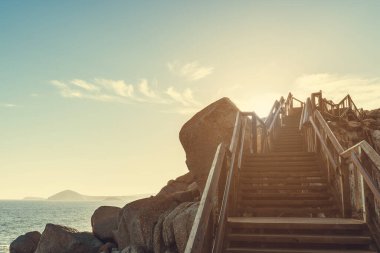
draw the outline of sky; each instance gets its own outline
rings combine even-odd
[[[27,196],[47,197],[57,192],[68,189],[91,195],[127,195],[145,193],[157,193],[169,180],[186,173],[185,155],[178,138],[179,129],[196,112],[219,98],[227,96],[243,111],[254,111],[264,117],[269,111],[274,100],[291,92],[298,98],[304,100],[312,92],[323,90],[325,96],[337,102],[349,92],[359,108],[371,109],[380,107],[380,3],[376,1],[133,1],[68,0],[64,1],[10,1],[0,1],[0,199],[18,199]]]

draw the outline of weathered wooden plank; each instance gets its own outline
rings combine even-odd
[[[334,168],[338,167],[331,153],[328,148],[319,131],[312,117],[310,115],[309,120],[311,123],[318,138],[319,138],[320,142],[325,150],[328,157]]]
[[[211,212],[214,206],[214,196],[213,196],[216,192],[223,164],[224,158],[226,153],[226,149],[225,145],[221,143],[218,147],[215,155],[203,193],[193,224],[186,247],[185,253],[198,253],[202,252],[203,244],[208,225]]]
[[[345,158],[350,157],[352,152],[354,151],[361,146],[362,142],[366,142],[364,140],[360,142],[347,149],[340,153],[340,157],[341,156]]]
[[[315,116],[318,120],[321,126],[327,134],[331,142],[339,154],[343,152],[344,150],[343,148],[330,128],[319,111],[317,109],[315,112]]]
[[[351,159],[355,165],[358,169],[361,175],[363,176],[364,180],[368,186],[371,190],[374,196],[377,200],[378,201],[380,201],[380,192],[373,181],[373,180],[366,170],[364,168],[361,163],[357,157],[358,156],[354,153],[351,153]]]
[[[239,140],[237,136],[239,133],[241,125],[241,114],[239,111],[236,116],[235,124],[233,133],[232,138],[230,144],[229,150],[232,154],[235,150],[236,152],[237,145]]]
[[[257,118],[254,114],[252,117],[252,143],[253,153],[256,154],[257,152],[257,141],[258,143],[257,135],[258,137],[257,132]]]
[[[241,141],[240,146],[239,152],[238,167],[240,169],[242,164],[243,154],[244,147],[245,137],[246,128],[248,119],[246,117],[244,120],[242,131]],[[257,135],[256,137],[254,136],[253,138],[257,139]],[[257,148],[257,145],[256,146]]]
[[[236,168],[235,163],[236,155],[237,157],[236,151],[236,147],[232,149],[231,156],[230,166],[227,177],[225,187],[222,203],[219,216],[218,225],[216,233],[216,237],[214,242],[213,253],[221,253],[223,249],[223,240],[225,229],[227,216],[227,212],[229,207],[231,187],[232,188],[232,184],[234,180],[235,170]],[[239,117],[239,123],[234,126],[239,128],[237,132],[232,137],[239,141],[240,127],[241,121]],[[235,140],[230,141],[235,143]]]
[[[364,141],[362,141],[360,145],[362,149],[367,155],[372,162],[377,168],[380,172],[380,157],[379,155],[368,142]]]

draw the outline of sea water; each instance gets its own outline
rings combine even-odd
[[[47,223],[51,223],[68,226],[76,229],[80,231],[91,231],[91,217],[94,211],[100,206],[115,206],[122,207],[128,202],[123,201],[97,201],[91,202],[87,201],[79,202],[43,201],[16,201],[0,200],[0,253],[8,253],[10,243],[20,235],[24,234],[31,231],[39,231],[42,233]]]

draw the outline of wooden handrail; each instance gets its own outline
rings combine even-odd
[[[231,141],[230,152],[231,150],[231,159],[225,186],[222,202],[219,216],[216,237],[214,242],[213,253],[218,253],[222,252],[223,248],[223,242],[222,244],[226,223],[227,213],[227,209],[229,205],[231,188],[232,186],[232,182],[234,178],[236,166],[235,167],[235,162],[237,146],[238,141],[241,128],[241,122],[240,113],[238,113],[236,119],[233,137],[235,141]],[[236,143],[236,145],[232,145],[232,143]],[[244,136],[242,139],[244,140]]]
[[[226,217],[230,199],[229,199],[231,191],[232,183],[234,179],[236,168],[236,162],[242,155],[242,151],[237,148],[243,149],[244,143],[240,143],[239,142],[244,142],[244,137],[247,117],[242,125],[242,113],[238,112],[236,116],[234,128],[229,148],[227,149],[225,145],[221,144],[218,147],[209,174],[195,218],[186,246],[185,253],[198,253],[213,250],[214,253],[219,251],[222,244],[219,242],[223,239],[223,235],[226,223]],[[215,223],[213,228],[216,228],[216,235],[214,240],[210,242],[205,242],[205,239],[208,232],[209,221],[213,213],[213,209],[215,214],[217,210],[220,210],[217,219],[217,226]],[[221,187],[224,189],[222,202],[217,204],[218,194],[217,187]],[[219,185],[222,171],[227,171],[225,185]],[[209,248],[205,250],[205,244],[210,243],[212,244]],[[226,162],[227,158],[229,158],[229,162]],[[228,165],[229,169],[225,167]]]
[[[337,165],[331,153],[322,137],[314,121],[310,115],[309,120],[313,127],[315,132],[321,143],[326,152],[327,155],[330,161],[333,165],[334,169],[335,167],[336,169]]]
[[[239,141],[238,136],[240,130],[241,124],[241,115],[239,111],[236,116],[234,128],[232,138],[230,144],[229,150],[232,154],[237,151],[236,150],[238,141]]]
[[[319,122],[321,126],[328,136],[333,145],[339,154],[345,150],[343,148],[337,139],[335,135],[330,128],[325,120],[321,114],[317,109],[314,114],[316,119],[318,119]]]
[[[244,146],[245,140],[244,142],[246,128],[247,122],[247,118],[245,118],[244,121],[242,131],[241,139],[240,144],[240,148],[238,162],[238,169],[242,168],[241,167],[243,155]]]
[[[216,192],[218,184],[216,183],[219,181],[226,152],[226,147],[221,143],[217,148],[211,168],[209,174],[202,196],[195,218],[193,224],[185,249],[184,253],[198,253],[202,252],[206,231],[208,227],[209,221],[210,216],[215,204]]]
[[[360,173],[363,177],[368,186],[373,194],[377,201],[380,201],[380,192],[373,180],[366,170],[364,168],[362,164],[357,157],[357,156],[353,151],[351,154],[351,159],[358,169]]]
[[[268,129],[268,132],[271,132],[273,128],[276,121],[276,119],[281,111],[282,109],[282,108],[280,105],[276,112],[270,125]]]
[[[376,202],[380,202],[380,187],[375,176],[380,174],[380,156],[368,142],[364,140],[345,150],[339,142],[319,110],[324,110],[323,104],[319,104],[319,107],[313,106],[312,99],[308,97],[301,119],[300,125],[306,129],[311,125],[312,129],[317,137],[324,154],[328,157],[327,168],[331,164],[335,169],[331,171],[335,174],[333,180],[330,184],[334,187],[334,183],[342,205],[342,210],[344,217],[352,217],[352,208],[356,211],[356,215],[362,215],[365,221],[368,214],[368,222],[373,222],[379,219],[379,216],[375,217],[371,217],[371,215],[377,215],[375,211],[368,212],[362,211],[367,208],[365,202],[370,201],[375,201],[370,204],[368,208],[375,208]],[[341,108],[351,108],[356,113],[363,113],[357,109],[350,96],[348,94],[339,104],[340,115],[345,112]],[[311,132],[307,130],[304,133],[308,135],[306,139],[309,148],[316,145],[314,138],[310,136]],[[358,181],[357,176],[361,176],[367,186],[363,188],[360,183],[353,186],[350,182]],[[364,192],[367,188],[373,194],[373,199],[368,199],[368,197]],[[352,194],[356,197],[358,202],[352,202]],[[374,234],[376,235],[380,234],[380,229],[376,228]],[[350,168],[356,169],[357,173],[350,173]],[[332,151],[327,144],[327,141],[332,144]],[[321,100],[321,92],[316,95]],[[352,203],[361,203],[360,206],[353,205]],[[305,115],[310,115],[305,122]],[[320,133],[323,131],[327,140]],[[356,191],[356,195],[353,193],[350,191]],[[358,208],[362,210],[360,214]],[[380,237],[375,240],[380,241]],[[332,109],[338,105],[334,105]],[[361,190],[361,194],[357,194]],[[318,121],[318,126],[315,121]],[[310,125],[306,124],[308,121]]]

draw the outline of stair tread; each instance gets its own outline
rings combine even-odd
[[[235,253],[345,253],[349,252],[354,253],[375,253],[378,251],[368,250],[348,250],[344,249],[340,250],[322,249],[288,249],[268,248],[259,248],[255,249],[251,248],[239,248],[233,247],[235,248],[228,248],[227,247],[226,252]]]
[[[298,155],[302,156],[305,155],[316,156],[316,153],[312,152],[299,152],[296,154],[295,154],[292,152],[284,152],[280,153],[275,153],[277,154],[270,153],[266,153],[260,154],[248,155],[244,157],[248,157],[265,156],[277,156],[282,155],[286,156],[293,155]]]
[[[362,235],[338,235],[302,234],[280,234],[262,233],[258,234],[252,233],[231,233],[227,235],[230,240],[247,241],[251,242],[255,240],[262,242],[269,242],[273,243],[278,242],[308,243],[321,244],[367,244],[371,242],[372,240],[370,236]]]
[[[329,199],[321,200],[290,200],[286,199],[280,200],[271,200],[261,199],[257,199],[253,201],[251,200],[241,200],[239,205],[256,207],[263,206],[273,207],[286,206],[292,207],[295,206],[299,206],[304,207],[309,206],[321,206],[332,205],[334,204],[333,200]]]
[[[360,220],[353,219],[337,218],[296,218],[288,217],[284,218],[274,217],[229,217],[228,216],[227,221],[232,223],[255,223],[288,224],[290,223],[295,224],[332,224],[330,225],[339,224],[356,224],[361,225],[366,224],[364,221]]]
[[[291,199],[306,199],[311,198],[309,199],[316,198],[328,198],[332,197],[328,194],[319,192],[320,193],[295,193],[291,195],[287,193],[251,193],[247,192],[242,194],[243,199],[248,198],[253,199],[257,198],[262,199],[282,199],[286,198]]]

